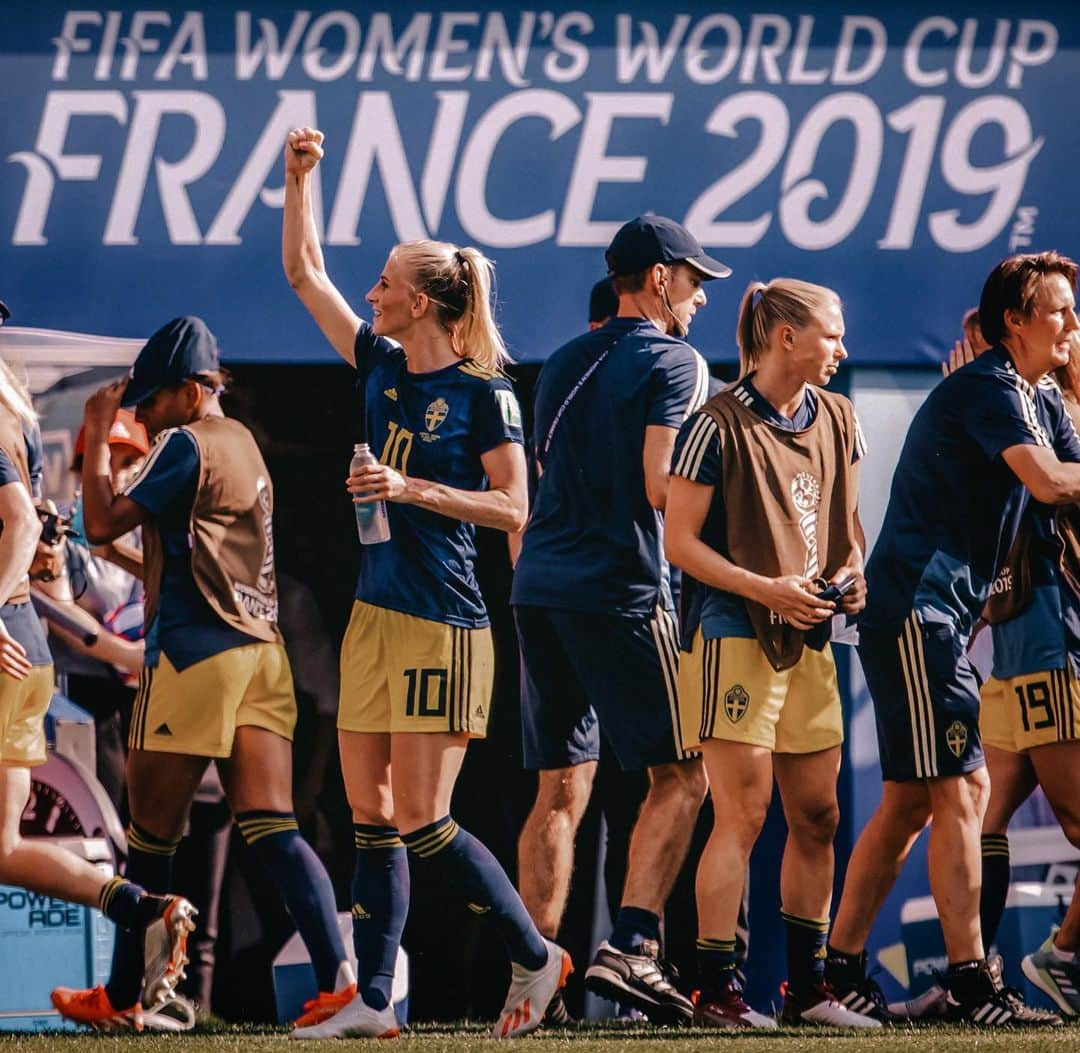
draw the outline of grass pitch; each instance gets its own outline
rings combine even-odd
[[[972,1053],[977,1046],[977,1053],[1070,1053],[1080,1049],[1080,1025],[1033,1031],[988,1031],[938,1026],[915,1029],[887,1029],[870,1033],[804,1029],[734,1036],[729,1032],[686,1030],[660,1030],[646,1026],[587,1024],[539,1033],[509,1045],[488,1039],[488,1027],[467,1024],[456,1027],[424,1025],[411,1029],[393,1044],[364,1040],[328,1040],[286,1045],[286,1030],[220,1026],[176,1035],[153,1034],[114,1036],[84,1033],[0,1034],[0,1053],[177,1053],[284,1053],[285,1049],[317,1053],[346,1053],[366,1047],[385,1053],[461,1053],[474,1049],[519,1048],[525,1053],[710,1053],[719,1046],[726,1053],[801,1053],[805,1051],[835,1051],[839,1053]]]

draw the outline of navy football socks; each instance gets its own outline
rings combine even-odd
[[[808,919],[781,911],[781,917],[785,925],[788,977],[790,988],[795,994],[805,995],[814,987],[823,983],[825,978],[826,948],[829,919]]]
[[[980,920],[983,944],[987,953],[994,942],[1007,901],[1010,877],[1010,857],[1008,837],[1003,834],[985,834],[981,836],[982,884],[980,899]]]
[[[409,907],[410,879],[407,852],[396,827],[354,824],[354,840],[356,848],[356,863],[351,889],[353,942],[357,960],[357,984],[364,1003],[377,1011],[390,1004],[395,963]]]
[[[533,970],[541,968],[548,960],[547,946],[498,861],[482,843],[464,830],[449,815],[402,837],[410,854],[412,865],[427,869],[436,884],[457,892],[469,906],[484,913],[491,912],[497,920],[511,961]]]
[[[727,939],[698,938],[696,942],[696,958],[701,1002],[706,1003],[718,1000],[726,988],[737,967],[736,942],[735,937]]]
[[[327,871],[315,852],[301,836],[293,813],[264,810],[254,810],[235,815],[235,821],[245,841],[277,888],[310,954],[320,991],[333,992],[337,984],[340,966],[348,960],[338,926],[334,893]]]
[[[638,907],[621,906],[617,915],[609,942],[611,946],[624,953],[639,954],[641,945],[645,940],[659,942],[660,931],[660,917],[655,913]]]
[[[136,1004],[140,997],[144,968],[143,934],[136,915],[138,904],[132,904],[129,893],[122,885],[115,888],[109,902],[103,902],[103,907],[110,918],[128,913],[129,922],[116,932],[110,977],[105,988],[111,1004],[116,1010],[125,1010]],[[128,852],[127,877],[131,889],[153,888],[159,890],[167,889],[171,884],[173,861],[179,840],[171,842],[160,839],[132,822],[127,831]],[[106,899],[107,885],[101,900]]]
[[[158,917],[167,902],[165,897],[149,895],[144,888],[122,877],[114,877],[105,883],[99,893],[98,910],[121,929],[131,932],[140,931]]]

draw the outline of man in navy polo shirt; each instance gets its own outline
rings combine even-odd
[[[668,568],[663,556],[662,523],[673,446],[679,426],[708,396],[708,372],[703,358],[685,340],[694,313],[706,303],[703,281],[730,275],[730,269],[708,256],[690,233],[669,218],[647,215],[628,222],[616,234],[606,256],[618,302],[616,318],[558,349],[545,364],[536,392],[534,441],[541,477],[516,569],[512,595],[523,662],[522,711],[525,764],[540,771],[539,794],[519,841],[522,897],[542,932],[554,935],[562,918],[573,866],[573,839],[591,792],[602,730],[624,770],[648,770],[650,787],[634,830],[620,910],[609,942],[603,943],[585,977],[589,989],[642,1011],[659,1023],[689,1022],[693,1010],[659,957],[659,918],[687,848],[707,785],[699,757],[687,757],[682,748],[675,691],[678,645]]]

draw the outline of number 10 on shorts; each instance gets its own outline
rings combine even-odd
[[[403,674],[408,682],[405,715],[425,717],[445,717],[447,712],[447,670],[442,668],[405,669]]]

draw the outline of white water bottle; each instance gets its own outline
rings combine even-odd
[[[359,538],[361,544],[375,544],[389,541],[391,534],[386,504],[384,500],[374,502],[354,505]],[[378,460],[371,451],[367,443],[359,443],[354,446],[354,454],[350,464],[350,474],[355,474],[361,467],[378,464]]]

